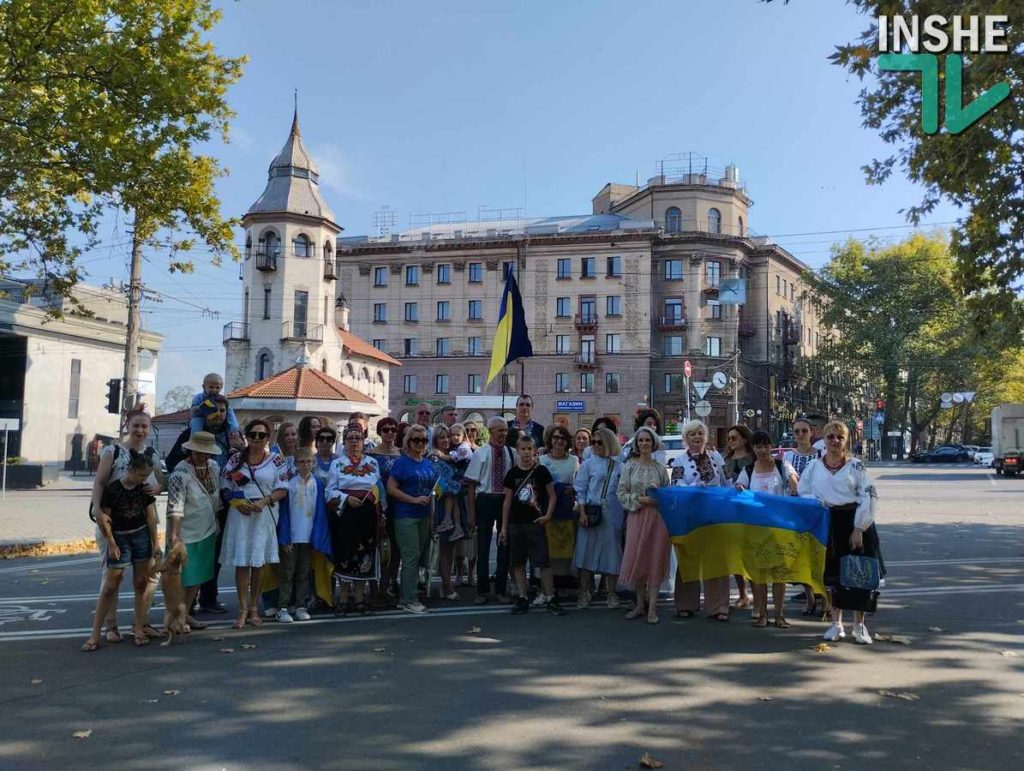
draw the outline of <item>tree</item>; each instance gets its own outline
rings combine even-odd
[[[199,242],[210,248],[214,261],[224,254],[239,256],[232,240],[232,222],[222,218],[213,184],[224,172],[214,158],[197,154],[196,148],[218,130],[227,140],[228,121],[232,114],[225,99],[228,87],[240,78],[244,58],[220,57],[204,37],[221,17],[206,0],[17,0],[0,5],[0,80],[4,85],[4,98],[0,102],[0,272],[15,267],[33,269],[46,283],[48,291],[66,296],[80,277],[79,256],[97,243],[97,226],[107,213],[117,209],[131,216],[133,249],[139,249],[164,229],[172,230],[164,245],[184,252]],[[192,264],[172,256],[171,269],[188,271]]]
[[[180,385],[172,388],[166,393],[164,399],[159,408],[159,414],[165,414],[189,408],[195,393],[195,388],[185,385]]]

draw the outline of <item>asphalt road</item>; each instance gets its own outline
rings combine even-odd
[[[746,613],[736,612],[730,624],[672,618],[667,606],[658,627],[622,620],[623,612],[597,607],[558,618],[536,611],[514,618],[504,609],[434,601],[435,612],[423,618],[384,612],[367,618],[327,619],[241,632],[220,628],[196,634],[186,643],[137,649],[126,642],[86,656],[77,650],[87,631],[99,578],[95,556],[0,562],[0,761],[4,768],[114,765],[129,768],[547,768],[632,769],[645,751],[669,768],[1009,768],[1018,766],[1024,723],[1024,479],[1004,479],[975,468],[889,466],[873,469],[881,499],[880,531],[890,576],[871,629],[900,639],[863,648],[846,642],[825,653],[813,651],[824,625],[802,619],[792,604],[792,630],[753,629]],[[121,610],[128,619],[130,597],[122,596]]]

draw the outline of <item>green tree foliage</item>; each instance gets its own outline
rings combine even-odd
[[[222,254],[238,255],[232,239],[232,223],[223,219],[213,185],[224,172],[214,158],[197,153],[196,147],[218,132],[226,138],[231,113],[226,101],[227,88],[240,78],[244,59],[220,57],[205,37],[221,16],[206,0],[12,0],[0,4],[0,176],[0,272],[15,267],[32,269],[49,281],[49,290],[64,294],[80,279],[79,257],[98,242],[97,228],[105,214],[117,209],[130,215],[137,240],[150,242],[163,227],[171,231],[171,248],[185,251],[198,242],[211,249],[215,261]],[[189,262],[172,259],[172,269],[189,270]]]

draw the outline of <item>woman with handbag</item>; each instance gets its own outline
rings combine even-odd
[[[576,493],[579,528],[572,565],[579,571],[579,593],[577,607],[582,609],[590,606],[594,573],[600,574],[606,586],[608,607],[612,609],[619,607],[619,599],[616,589],[622,558],[621,542],[624,516],[623,508],[616,495],[622,464],[618,457],[622,450],[615,434],[606,427],[597,430],[590,442],[592,453],[582,464],[575,478],[574,486]]]
[[[836,641],[846,636],[843,624],[843,609],[854,610],[853,636],[857,644],[869,644],[873,642],[864,622],[865,612],[874,612],[877,605],[877,592],[879,541],[874,523],[877,504],[877,494],[873,483],[861,461],[849,455],[846,448],[848,431],[844,424],[834,420],[823,428],[827,450],[821,458],[810,462],[800,477],[798,489],[800,497],[814,497],[829,508],[830,522],[823,580],[832,597],[832,622],[823,637],[829,641]],[[856,581],[849,578],[861,573]]]

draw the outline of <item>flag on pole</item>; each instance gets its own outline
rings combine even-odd
[[[508,363],[517,359],[533,356],[532,344],[529,338],[522,299],[513,270],[509,268],[501,301],[497,325],[492,345],[492,352],[487,384],[491,383]]]

